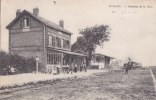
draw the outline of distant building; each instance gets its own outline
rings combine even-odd
[[[132,69],[142,68],[142,64],[137,62],[132,61],[131,64],[132,62]]]
[[[92,60],[91,61],[92,68],[96,68],[100,69],[107,68],[111,68],[110,63],[111,65],[111,59],[112,61],[113,57],[110,57],[102,54],[96,53],[98,54],[94,54],[94,56]]]
[[[64,21],[62,20],[59,21],[59,25],[58,25],[39,16],[39,10],[38,8],[34,8],[33,13],[27,12],[29,11],[23,10],[21,13],[21,10],[17,10],[16,14],[16,18],[6,27],[9,31],[9,49],[10,53],[15,53],[28,58],[33,57],[39,57],[39,62],[45,65],[46,67],[42,69],[43,71],[48,72],[55,72],[57,68],[57,67],[62,68],[66,67],[70,67],[70,65],[74,63],[77,67],[77,69],[80,69],[80,65],[77,64],[84,63],[85,61],[86,56],[83,54],[72,52],[71,51],[71,37],[72,33],[65,29],[64,28]]]
[[[115,70],[119,70],[123,68],[124,66],[124,61],[122,60],[117,59],[113,59],[111,62],[111,68]]]

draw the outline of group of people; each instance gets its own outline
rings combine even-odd
[[[67,67],[63,67],[61,68],[63,72],[68,74],[69,73],[71,72],[71,75],[74,71],[76,73],[78,71],[83,72],[81,71],[85,71],[86,73],[87,69],[87,68],[85,64],[80,64],[79,66],[76,64],[73,63]],[[57,67],[57,74],[61,73],[60,72],[60,68]]]
[[[7,66],[9,67],[6,67],[5,71],[6,69],[6,73],[4,74],[11,75],[12,75],[16,73],[16,69],[11,66]]]

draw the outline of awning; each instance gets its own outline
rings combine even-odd
[[[72,55],[78,56],[82,56],[86,57],[87,55],[79,53],[69,51],[57,49],[51,48],[49,49],[54,50],[60,52],[61,52]]]
[[[115,59],[115,58],[102,54],[98,53],[94,54],[97,56],[101,56],[106,57],[111,59]]]

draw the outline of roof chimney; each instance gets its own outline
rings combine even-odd
[[[19,9],[17,9],[16,13],[16,17],[17,17],[21,14],[21,10]]]
[[[61,20],[60,19],[59,24],[63,29],[64,27],[64,22],[65,21]]]
[[[33,15],[38,16],[39,16],[39,9],[37,7],[33,9]]]

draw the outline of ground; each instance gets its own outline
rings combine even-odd
[[[131,70],[128,75],[125,75],[123,70],[119,70],[121,71],[116,71],[102,72],[98,73],[88,76],[82,77],[78,77],[63,79],[58,79],[54,81],[50,81],[40,82],[36,84],[34,83],[27,85],[19,87],[9,88],[0,92],[0,99],[9,100],[63,100],[113,100],[156,100],[156,96],[155,92],[152,78],[149,70]]]

